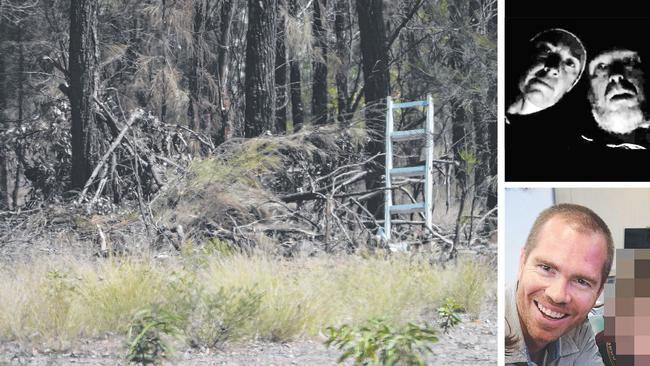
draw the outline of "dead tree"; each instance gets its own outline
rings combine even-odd
[[[278,134],[286,132],[287,112],[286,106],[287,102],[287,84],[286,79],[287,69],[286,65],[287,59],[286,55],[285,34],[286,29],[285,18],[282,11],[286,0],[278,0],[278,16],[276,36],[275,78],[276,94],[276,113],[275,130]]]
[[[0,209],[8,208],[9,204],[8,194],[8,175],[6,150],[4,147],[0,147]],[[6,96],[7,84],[7,75],[5,65],[5,50],[0,49],[0,130],[5,129],[6,127],[6,122],[4,116],[4,111],[6,107],[7,95]],[[2,46],[6,32],[4,22],[0,21],[0,46]]]
[[[314,46],[316,52],[314,57],[313,66],[312,113],[314,124],[323,124],[327,122],[328,118],[328,112],[327,107],[328,103],[327,84],[327,77],[328,73],[327,62],[327,38],[326,29],[323,24],[323,20],[326,6],[326,0],[314,0],[313,5],[314,10],[313,13]]]
[[[246,36],[247,42],[246,51],[245,74],[245,124],[244,129],[245,137],[255,137],[261,135],[264,131],[272,130],[275,113],[275,81],[274,77],[276,13],[276,0],[248,0],[249,18],[248,28]]]
[[[230,97],[228,94],[228,63],[230,59],[231,30],[234,16],[233,5],[233,0],[225,0],[222,5],[220,14],[219,39],[217,62],[217,70],[216,74],[219,85],[219,107],[221,111],[221,123],[220,140],[226,141],[233,137],[235,129],[232,119],[230,117]]]
[[[69,67],[70,85],[68,94],[70,99],[72,126],[71,132],[72,140],[72,154],[71,183],[73,188],[82,189],[101,155],[99,130],[95,120],[94,100],[97,96],[98,74],[97,21],[97,2],[90,0],[72,0],[70,7],[70,28]]]
[[[345,30],[349,27],[349,16],[348,12],[349,4],[349,0],[336,0],[335,9],[335,22],[334,27],[336,39],[336,55],[340,62],[340,64],[336,71],[337,103],[338,108],[337,115],[337,119],[339,124],[345,125],[347,121],[348,106],[347,101],[349,97],[348,88],[348,79],[347,77],[349,65],[350,49],[348,45],[348,41]]]
[[[290,73],[290,94],[292,110],[292,116],[294,132],[300,130],[304,122],[304,108],[302,100],[301,73],[300,66],[295,54],[291,54],[289,63]],[[297,0],[289,0],[289,14],[294,18],[297,14]]]
[[[359,21],[360,37],[360,45],[363,63],[364,85],[364,94],[366,106],[365,114],[367,130],[371,141],[367,144],[366,149],[369,155],[376,155],[384,152],[384,143],[385,127],[384,123],[385,107],[385,99],[389,94],[388,51],[387,53],[383,13],[383,0],[357,0],[356,4]],[[381,176],[383,171],[382,156],[378,157],[369,163],[367,167],[366,186],[368,190],[382,186]],[[368,201],[368,210],[378,216],[382,215],[379,209],[383,197],[379,196]]]

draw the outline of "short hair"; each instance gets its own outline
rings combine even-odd
[[[589,232],[602,234],[606,240],[606,246],[607,256],[602,268],[601,279],[601,289],[607,279],[612,265],[614,254],[614,247],[611,233],[606,223],[594,212],[588,208],[580,205],[564,203],[552,206],[541,212],[535,221],[530,231],[524,247],[525,258],[527,259],[529,255],[536,246],[538,241],[540,232],[546,223],[555,217],[561,217],[575,229],[581,232]]]
[[[537,42],[549,42],[553,44],[562,44],[566,45],[574,56],[580,60],[580,69],[577,77],[574,81],[569,90],[579,81],[582,74],[585,69],[587,57],[586,49],[578,37],[574,34],[564,29],[558,28],[552,28],[540,32],[534,35],[530,40],[531,46]]]

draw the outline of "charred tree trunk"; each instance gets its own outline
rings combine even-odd
[[[7,76],[5,58],[6,52],[4,48],[4,37],[6,33],[6,28],[3,22],[0,22],[0,130],[6,129],[5,110],[7,106]],[[7,151],[5,146],[0,146],[0,210],[5,209],[9,207],[8,186]]]
[[[200,106],[201,94],[199,71],[201,67],[202,59],[202,47],[201,43],[204,30],[205,20],[204,1],[195,1],[193,9],[193,21],[192,44],[189,71],[188,79],[189,89],[188,118],[189,128],[193,130],[200,126],[201,110]]]
[[[246,38],[247,40],[245,70],[245,124],[244,129],[245,137],[257,137],[267,130],[272,130],[274,122],[275,96],[275,81],[274,77],[276,12],[276,0],[249,0],[248,4],[249,14],[249,20]]]
[[[292,111],[293,128],[294,132],[300,131],[304,123],[304,108],[302,100],[301,75],[300,67],[298,62],[294,60],[289,61],[290,71],[290,91]]]
[[[360,36],[360,45],[363,64],[364,84],[364,95],[366,106],[365,114],[367,130],[371,140],[366,147],[367,152],[372,156],[384,152],[384,144],[385,126],[384,122],[385,108],[385,99],[389,94],[388,54],[386,47],[386,39],[383,16],[383,5],[382,0],[357,0],[356,4],[359,22]],[[366,189],[373,189],[383,186],[381,178],[383,171],[383,157],[379,156],[369,163],[366,168],[369,173],[366,177]],[[379,196],[368,201],[368,210],[377,217],[382,217],[383,213],[379,210],[383,197]]]
[[[231,104],[227,86],[228,76],[228,64],[229,60],[231,31],[233,19],[233,0],[224,0],[220,13],[219,40],[217,62],[217,76],[219,91],[219,103],[221,123],[221,129],[220,136],[216,139],[219,141],[226,141],[233,137],[235,129],[229,113]]]
[[[461,104],[462,101],[457,100],[452,102],[452,150],[454,155],[454,159],[462,164],[463,160],[461,153],[466,146],[465,136],[466,134],[466,113]],[[464,168],[464,164],[456,170],[456,176],[458,187],[464,187],[467,183],[467,173]]]
[[[167,67],[167,62],[169,59],[168,55],[167,24],[167,13],[166,0],[162,0],[161,8],[162,12],[161,19],[162,17],[161,34],[160,38],[163,55],[163,69]],[[162,75],[162,79],[160,115],[160,119],[162,122],[166,122],[167,108],[167,96],[168,92],[167,87],[167,79],[166,72],[167,71],[163,70]]]
[[[314,47],[315,52],[313,64],[313,70],[312,116],[315,125],[327,123],[328,117],[328,112],[327,108],[328,102],[327,77],[328,73],[327,62],[327,37],[325,28],[323,25],[323,17],[326,6],[326,0],[314,0],[313,3],[314,8],[313,13]]]
[[[100,156],[100,146],[98,129],[95,121],[93,100],[97,95],[98,75],[97,71],[98,63],[98,55],[96,27],[97,23],[97,2],[92,0],[72,0],[70,8],[70,32],[69,63],[70,83],[69,94],[71,109],[72,127],[71,132],[72,156],[71,183],[73,188],[82,189]]]
[[[5,209],[9,207],[8,186],[8,171],[7,166],[6,151],[4,148],[0,148],[0,210]]]
[[[292,114],[293,128],[294,132],[298,131],[302,128],[304,121],[304,109],[302,99],[301,74],[299,62],[296,59],[296,55],[291,54],[289,63],[290,73],[290,95],[292,110]],[[289,14],[293,17],[295,17],[297,13],[297,0],[289,0]]]
[[[493,180],[489,186],[487,194],[486,211],[490,210],[497,206],[497,195],[498,187],[497,183],[498,179],[497,174],[497,125],[496,121],[487,121],[487,135],[488,139],[484,159],[489,163],[488,174]],[[488,95],[488,100],[493,100],[496,106],[496,82],[489,88]]]
[[[335,7],[335,25],[334,25],[336,40],[336,55],[340,62],[339,66],[336,73],[337,101],[337,119],[339,124],[343,126],[347,124],[347,116],[348,110],[347,101],[349,97],[348,90],[348,81],[347,76],[349,65],[350,50],[348,46],[348,41],[345,35],[346,29],[349,25],[348,8],[349,10],[349,0],[337,0]]]
[[[20,24],[16,29],[16,40],[18,48],[17,93],[17,105],[18,117],[16,123],[16,129],[21,132],[24,119],[24,110],[25,94],[24,90],[25,82],[25,65],[24,46],[22,38],[22,28]],[[24,160],[23,149],[24,140],[21,138],[16,141],[15,151],[16,157],[16,164],[13,189],[12,194],[12,208],[17,211],[19,198],[19,192],[21,185],[21,176],[23,173],[23,164]]]
[[[277,13],[278,19],[276,35],[275,81],[276,91],[276,112],[275,131],[278,133],[286,133],[287,111],[286,107],[287,103],[287,82],[286,78],[287,72],[286,61],[287,63],[285,40],[285,33],[286,29],[285,20],[282,9],[285,5],[285,0],[278,0],[278,9]]]

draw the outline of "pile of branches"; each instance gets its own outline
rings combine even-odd
[[[316,130],[306,130],[286,136],[265,136],[252,139],[232,139],[218,147],[214,157],[192,164],[187,175],[179,178],[178,183],[170,185],[154,208],[158,215],[157,220],[176,232],[182,231],[194,242],[202,243],[214,239],[223,240],[243,250],[267,246],[286,255],[305,249],[309,251],[330,251],[355,248],[368,239],[372,230],[363,223],[372,218],[362,204],[369,196],[363,187],[365,157],[361,154],[363,138],[352,138],[349,131],[329,127]],[[344,205],[334,208],[343,197],[338,195],[349,197]]]
[[[454,227],[434,226],[431,231],[423,227],[420,213],[403,218],[393,232],[394,243],[387,243],[381,235],[382,220],[376,219],[376,213],[368,211],[368,200],[383,198],[384,188],[367,188],[366,179],[374,161],[383,161],[382,156],[369,156],[364,149],[369,139],[363,128],[327,126],[282,136],[263,136],[251,139],[235,138],[215,147],[208,138],[183,127],[166,124],[139,108],[119,120],[114,114],[118,106],[111,108],[97,99],[97,122],[103,123],[111,138],[83,190],[69,195],[51,195],[63,206],[71,202],[78,221],[58,224],[85,233],[79,240],[93,239],[102,253],[118,246],[127,247],[131,244],[124,237],[141,230],[156,249],[182,250],[183,245],[224,245],[242,251],[261,249],[285,256],[308,255],[320,252],[350,252],[363,248],[368,250],[422,247],[448,254],[455,249]],[[57,132],[65,137],[59,151],[64,157],[56,168],[27,159],[33,169],[41,175],[58,168],[56,175],[69,168],[69,131],[61,129]],[[413,182],[406,180],[396,186],[395,193],[415,202],[422,190],[408,191]],[[115,222],[129,222],[130,229],[114,229],[94,214],[113,214]],[[138,224],[116,213],[127,208],[139,214]],[[478,219],[471,231],[493,220],[493,211]],[[45,192],[48,180],[31,179],[38,192]],[[54,223],[50,213],[44,211],[42,225]],[[94,218],[86,220],[79,210]],[[55,192],[61,181],[47,192]]]
[[[371,199],[382,199],[384,188],[367,188],[365,180],[372,162],[378,157],[364,153],[367,136],[355,128],[342,129],[332,126],[282,136],[264,136],[252,139],[233,139],[217,147],[214,157],[190,166],[188,174],[169,186],[153,208],[158,223],[174,232],[181,232],[194,243],[211,243],[218,240],[245,251],[258,247],[268,248],[282,255],[290,256],[320,252],[348,252],[363,248],[371,250],[388,247],[379,230],[384,221],[375,219],[375,213],[368,211],[366,203]],[[395,235],[402,244],[416,247],[426,243],[426,247],[441,251],[450,250],[452,243],[453,229],[436,226],[431,231],[423,227],[421,218],[414,215],[405,219]],[[405,181],[401,184],[405,186],[413,182]]]
[[[7,156],[12,152],[27,181],[22,189],[28,192],[22,209],[32,209],[45,202],[73,201],[78,204],[85,204],[88,209],[108,209],[126,200],[149,200],[166,184],[166,170],[172,169],[184,171],[193,155],[212,153],[214,147],[210,138],[180,125],[165,124],[152,114],[141,109],[135,109],[126,116],[117,103],[104,102],[96,98],[96,121],[100,131],[106,132],[101,137],[104,150],[81,192],[70,191],[71,141],[69,122],[66,117],[69,113],[69,103],[63,99],[57,101],[47,108],[47,112],[39,120],[0,132],[0,140]]]

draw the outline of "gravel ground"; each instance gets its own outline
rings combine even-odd
[[[169,364],[189,366],[200,365],[238,366],[262,365],[267,366],[288,366],[297,365],[314,366],[337,365],[336,361],[340,354],[337,350],[325,348],[319,340],[303,340],[287,343],[250,342],[240,345],[228,345],[218,350],[200,350],[190,349],[183,352],[178,351]],[[497,347],[496,298],[492,294],[486,302],[478,319],[473,321],[465,314],[461,315],[463,322],[446,334],[440,334],[439,342],[433,345],[434,354],[427,359],[427,365],[493,365],[497,363]],[[112,336],[105,339],[83,341],[67,350],[55,352],[47,349],[38,350],[26,347],[14,342],[0,342],[0,365],[36,365],[40,366],[71,365],[123,365],[124,343],[123,338]],[[352,365],[350,361],[343,365]]]

